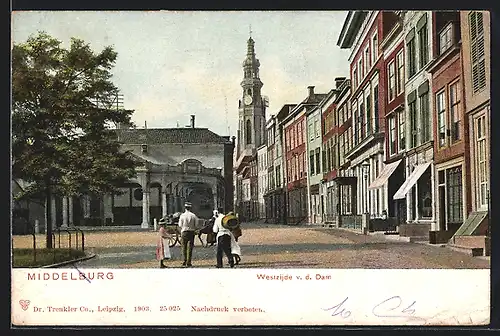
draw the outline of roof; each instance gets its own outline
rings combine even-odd
[[[122,145],[122,150],[127,151],[139,158],[140,160],[149,162],[156,165],[165,165],[176,166],[188,158],[195,159],[201,162],[204,167],[211,168],[221,167],[224,165],[223,158],[223,154],[224,153],[205,149],[202,145],[200,150],[189,150],[180,146],[163,146],[160,144],[149,144],[146,153],[142,152],[141,145],[126,144]]]
[[[205,143],[226,143],[230,141],[229,137],[220,136],[206,128],[189,128],[155,128],[141,129],[137,128],[133,129],[121,129],[116,131],[119,133],[119,141],[125,144],[153,144],[176,143],[188,143],[192,144]]]
[[[281,120],[286,117],[291,110],[296,107],[297,104],[284,104],[282,108],[280,110],[276,115],[277,120]]]
[[[340,34],[338,39],[337,44],[340,48],[350,48],[354,41],[358,31],[364,19],[368,13],[368,11],[349,11],[349,12],[345,20]]]
[[[283,117],[281,123],[285,123],[289,121],[291,118],[295,117],[295,115],[304,108],[306,108],[306,114],[307,114],[309,108],[316,106],[321,102],[327,97],[328,93],[324,93],[318,94],[319,93],[315,93],[311,95],[309,95],[299,104],[294,107],[287,115]]]
[[[327,93],[322,94],[318,94],[314,93],[316,94],[310,95],[305,99],[302,102],[302,104],[318,104],[329,94]]]

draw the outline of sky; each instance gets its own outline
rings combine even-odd
[[[260,61],[260,78],[263,83],[262,94],[269,97],[267,117],[278,112],[284,104],[301,102],[307,95],[307,86],[315,86],[316,93],[325,93],[335,86],[334,77],[349,76],[348,50],[342,50],[336,45],[347,11],[264,12],[144,11],[27,11],[12,13],[12,43],[23,43],[30,36],[41,30],[62,41],[64,47],[68,47],[71,36],[82,39],[97,53],[107,46],[112,46],[118,55],[113,72],[113,81],[123,94],[125,108],[135,110],[132,119],[138,127],[158,128],[183,127],[189,124],[191,115],[196,115],[196,127],[205,127],[221,135],[236,135],[238,116],[238,101],[242,96],[241,81],[243,77],[242,63],[245,58],[250,31],[255,43],[256,56]]]

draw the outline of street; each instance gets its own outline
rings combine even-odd
[[[242,261],[238,268],[364,268],[371,269],[388,268],[419,269],[426,268],[437,269],[490,268],[489,260],[479,257],[473,257],[438,245],[434,246],[422,243],[410,243],[387,239],[381,235],[363,235],[353,232],[339,229],[307,226],[296,227],[272,224],[256,223],[243,223],[243,235],[239,240],[242,251]],[[158,268],[158,263],[155,259],[157,233],[151,232],[86,232],[86,251],[96,253],[96,258],[74,264],[79,268]],[[193,254],[193,267],[215,267],[216,246],[204,248],[196,236]],[[181,254],[179,244],[171,249],[173,260],[166,262],[169,267],[181,267]],[[22,247],[30,244],[30,236],[14,236],[14,247]],[[42,239],[37,240],[43,244]]]

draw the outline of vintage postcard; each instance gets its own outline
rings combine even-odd
[[[340,325],[463,326],[490,324],[490,13],[485,11],[242,11],[13,11],[12,16],[12,282],[11,327],[44,326],[253,326]]]

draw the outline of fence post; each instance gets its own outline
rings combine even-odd
[[[75,242],[76,240],[75,245],[75,249],[79,250],[78,249],[78,232],[79,231],[75,230]]]
[[[53,260],[54,264],[56,260],[56,251],[57,249],[55,247],[55,234],[56,233],[52,232],[53,244],[52,248],[53,252]]]
[[[80,230],[79,228],[80,233],[81,231],[82,239],[82,251],[84,251],[84,246],[85,248],[84,241],[85,243],[84,234],[83,230]]]
[[[363,233],[363,234],[367,234],[367,233],[369,229],[370,214],[366,213],[365,213],[361,215],[362,220],[361,221],[361,229]]]
[[[40,232],[40,227],[39,223],[40,224],[38,219],[37,218],[34,222],[34,232],[35,234],[39,234]]]
[[[36,237],[35,232],[32,233],[33,239],[33,251],[34,265],[36,265]]]

